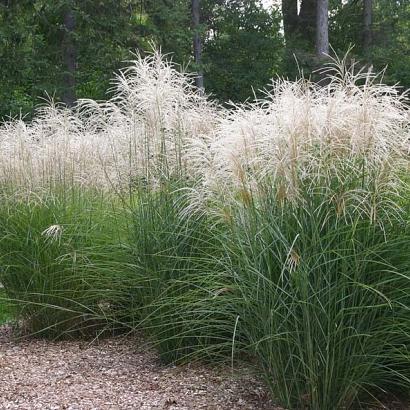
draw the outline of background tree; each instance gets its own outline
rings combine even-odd
[[[296,34],[298,29],[298,0],[282,0],[282,7],[283,23],[285,39],[287,44],[292,41]]]
[[[206,71],[205,82],[205,88],[221,101],[243,101],[254,96],[254,93],[259,94],[259,89],[265,87],[274,75],[280,72],[283,59],[283,38],[280,32],[281,15],[279,10],[275,9],[270,11],[263,7],[260,0],[221,0],[219,1],[209,1],[206,13],[208,17],[207,26],[207,36],[204,46],[204,62]]]
[[[200,23],[200,0],[192,0],[192,19],[194,35],[193,41],[194,59],[197,69],[198,73],[195,79],[196,81],[196,85],[200,90],[204,90],[204,80],[203,73],[201,65],[202,65],[202,47]]]
[[[373,4],[373,0],[363,0],[363,50],[366,55],[369,55],[372,41],[372,24]]]
[[[329,12],[328,7],[328,0],[317,0],[316,23],[316,51],[317,55],[320,59],[326,56],[329,52],[329,41],[328,20],[328,16]]]
[[[54,72],[48,71],[48,79],[45,78],[45,73],[50,64],[49,58],[45,54],[47,47],[47,41],[38,28],[42,23],[41,14],[33,1],[1,1],[0,7],[0,117],[10,114],[28,113],[32,111],[34,104],[39,102],[35,96],[42,94],[42,90],[47,89],[47,83],[53,80]]]
[[[142,52],[149,47],[150,35],[145,35],[146,17],[141,11],[141,0],[83,0],[77,4],[77,61],[78,65],[76,75],[77,80],[76,89],[78,97],[82,98],[86,97],[98,99],[107,99],[107,91],[111,86],[111,81],[114,71],[126,65],[124,61],[132,59],[132,52],[138,51]]]
[[[305,74],[310,74],[318,65],[316,49],[317,49],[317,6],[318,8],[317,0],[301,0],[295,3],[293,0],[282,0],[282,13],[285,41],[285,54],[283,70],[286,75],[292,78],[295,78],[300,75],[299,68],[301,68]],[[296,57],[298,63],[294,62]]]
[[[276,75],[297,78],[300,69],[309,76],[321,62],[316,56],[317,19],[328,17],[328,30],[329,42],[338,54],[344,54],[350,46],[354,45],[352,57],[364,63],[372,63],[377,71],[387,66],[385,81],[392,83],[400,82],[407,89],[410,85],[410,1],[404,0],[284,0],[268,9],[260,0],[201,0],[201,20],[193,24],[193,7],[200,0],[45,0],[0,0],[0,118],[21,113],[29,118],[33,108],[47,93],[71,105],[76,98],[106,99],[113,72],[125,65],[124,61],[132,59],[132,51],[148,52],[153,42],[161,47],[164,53],[171,53],[174,60],[194,71],[203,71],[205,75],[204,86],[220,101],[242,101],[252,97]],[[202,59],[195,50],[192,38],[201,33]],[[326,52],[326,39],[322,36],[324,47],[321,53]],[[322,8],[328,4],[328,14]]]
[[[193,36],[192,17],[192,0],[146,0],[140,4],[143,4],[141,9],[143,17],[140,21],[140,30],[139,32],[142,42],[147,50],[150,48],[149,41],[153,41],[161,46],[162,50],[166,53],[172,53],[173,59],[182,64],[187,64],[193,57],[193,44],[192,40]]]
[[[76,99],[75,83],[76,61],[76,49],[74,41],[74,33],[76,24],[76,20],[74,12],[74,3],[70,1],[65,4],[63,15],[64,20],[63,29],[62,52],[65,69],[62,101],[68,106],[73,106]]]
[[[301,0],[299,16],[298,21],[298,33],[300,37],[306,41],[307,46],[314,50],[316,38],[317,11],[317,0]]]

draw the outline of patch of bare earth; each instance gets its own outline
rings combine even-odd
[[[242,409],[247,410],[256,409],[265,410],[278,409],[270,401],[262,385],[255,377],[244,371],[236,371],[233,375],[229,368],[213,368],[201,365],[171,366],[164,366],[159,363],[158,357],[153,349],[148,349],[142,339],[133,337],[108,339],[90,345],[71,341],[53,342],[41,340],[14,340],[10,326],[1,326],[0,331],[0,409],[36,410],[67,409],[73,410],[138,409],[180,409]]]

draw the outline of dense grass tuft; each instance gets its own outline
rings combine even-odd
[[[182,213],[186,206],[186,197],[174,182],[162,185],[161,190],[140,192],[132,214],[134,234],[132,238],[132,247],[135,259],[137,287],[134,292],[134,299],[140,301],[141,307],[136,312],[140,319],[140,326],[145,329],[159,349],[162,358],[167,362],[184,361],[195,358],[205,358],[215,360],[226,357],[231,353],[233,336],[235,329],[235,293],[232,279],[222,271],[218,270],[219,260],[223,255],[216,245],[220,229],[205,215],[186,218]]]
[[[367,395],[379,396],[385,389],[408,392],[410,387],[409,334],[410,281],[409,230],[404,223],[397,222],[384,225],[376,224],[360,216],[340,217],[334,204],[323,202],[323,196],[309,194],[304,198],[303,207],[282,206],[274,199],[273,192],[257,204],[232,210],[231,232],[221,242],[229,256],[225,265],[234,278],[245,302],[239,312],[239,328],[245,335],[272,392],[286,408],[297,409],[306,407],[319,410],[348,408]]]
[[[103,330],[115,317],[113,306],[121,301],[121,290],[127,283],[126,253],[121,246],[120,220],[116,217],[109,199],[96,192],[63,192],[15,195],[4,193],[0,208],[0,280],[9,299],[17,305],[16,314],[30,333],[40,333],[48,336],[91,335]]]
[[[164,362],[180,362],[199,359],[231,361],[246,357],[263,373],[272,395],[286,408],[320,410],[362,408],[364,401],[375,400],[383,393],[410,392],[410,319],[409,137],[407,96],[396,88],[383,85],[376,75],[346,67],[342,60],[330,66],[325,88],[304,79],[294,82],[275,80],[262,100],[229,108],[218,107],[195,89],[190,78],[156,52],[144,59],[140,56],[116,77],[113,99],[108,102],[80,101],[74,110],[52,105],[42,108],[33,122],[10,121],[0,126],[0,279],[8,298],[16,307],[16,317],[33,333],[48,336],[97,336],[109,329],[143,329],[158,348]]]

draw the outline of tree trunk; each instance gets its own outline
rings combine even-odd
[[[363,0],[363,26],[364,24],[363,31],[363,48],[365,56],[370,54],[370,48],[372,44],[372,22],[373,4],[373,0]]]
[[[319,58],[324,58],[329,52],[328,22],[328,0],[317,0],[317,13],[316,20],[317,18],[316,31],[316,53]]]
[[[299,26],[298,30],[302,38],[308,41],[313,50],[315,44],[316,30],[317,0],[302,0],[300,8],[299,19]]]
[[[63,83],[63,93],[62,100],[67,106],[71,107],[75,104],[76,98],[75,87],[76,57],[76,50],[73,37],[76,25],[75,15],[71,3],[64,12],[64,30],[62,44],[62,51],[64,68]]]
[[[284,31],[285,39],[287,43],[293,38],[297,30],[298,26],[298,4],[297,0],[282,0],[282,11],[283,17]]]
[[[194,60],[198,71],[196,79],[195,78],[196,85],[201,92],[204,92],[204,79],[203,72],[201,67],[202,59],[202,46],[200,32],[200,0],[192,0],[192,22],[194,33],[193,45],[194,53]]]

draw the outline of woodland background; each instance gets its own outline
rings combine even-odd
[[[127,65],[126,60],[132,59],[132,50],[144,54],[152,48],[152,44],[160,45],[164,52],[172,53],[174,61],[202,74],[206,92],[222,103],[229,101],[241,102],[259,95],[261,89],[275,76],[295,79],[303,71],[304,75],[311,75],[327,59],[322,55],[330,43],[330,54],[342,55],[353,46],[349,57],[376,70],[386,69],[384,81],[390,84],[400,83],[404,89],[410,87],[410,0],[284,0],[270,4],[259,0],[35,0],[0,0],[0,118],[21,115],[30,120],[34,107],[49,96],[72,106],[78,98],[108,99],[110,95],[106,92],[114,71]],[[325,16],[327,21],[320,20],[320,15]]]

